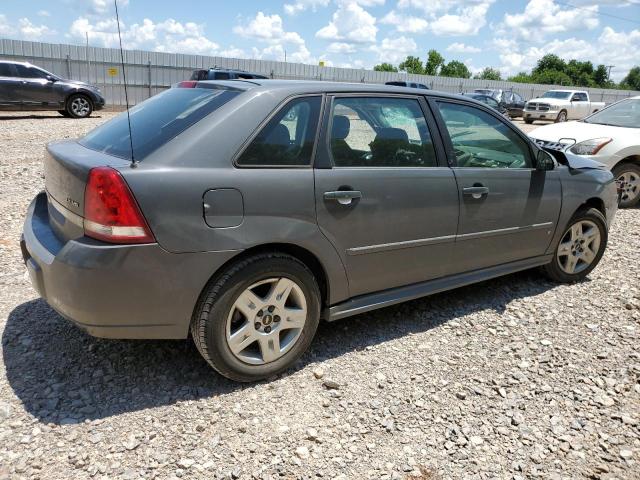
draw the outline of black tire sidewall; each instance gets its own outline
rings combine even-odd
[[[87,95],[81,94],[75,94],[70,96],[67,100],[65,109],[68,115],[72,118],[80,119],[82,118],[86,118],[90,117],[93,112],[93,103],[91,99]],[[86,99],[89,103],[89,112],[84,116],[79,116],[75,114],[72,110],[71,105],[74,99],[80,97]]]
[[[209,313],[205,330],[205,340],[210,358],[214,368],[227,377],[240,381],[254,381],[272,376],[290,367],[308,348],[318,327],[320,312],[320,293],[315,278],[305,266],[293,258],[272,257],[255,262],[236,272],[226,281]],[[286,277],[297,283],[303,291],[307,305],[307,318],[303,329],[295,345],[282,357],[265,365],[251,365],[241,361],[233,355],[226,341],[226,324],[229,312],[238,296],[251,285],[261,280],[275,277]]]
[[[608,232],[605,218],[600,211],[594,208],[580,210],[576,213],[564,228],[558,244],[554,250],[552,262],[546,266],[546,271],[553,280],[564,283],[571,283],[579,281],[585,278],[599,263],[606,249],[608,241]],[[571,226],[579,221],[588,220],[596,224],[600,232],[601,238],[599,250],[594,260],[589,267],[579,273],[569,274],[563,271],[559,264],[557,253],[559,247],[562,240]]]
[[[616,181],[620,175],[628,171],[633,171],[636,175],[640,176],[640,166],[636,165],[632,163],[624,163],[613,168],[612,173]],[[627,203],[620,202],[619,208],[631,208],[637,205],[640,201],[640,195],[634,201]]]

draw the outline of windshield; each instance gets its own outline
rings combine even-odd
[[[640,128],[640,99],[626,99],[613,104],[606,108],[584,119],[584,123],[589,123],[607,125],[630,128]]]
[[[130,109],[130,116],[134,155],[135,160],[142,160],[152,152],[188,128],[238,95],[240,92],[232,90],[201,88],[171,88],[137,105]],[[85,136],[79,143],[88,148],[131,160],[131,148],[127,115],[124,111],[112,120],[98,127]]]
[[[571,95],[572,92],[558,91],[548,91],[543,94],[541,98],[545,98],[564,99],[568,99]]]

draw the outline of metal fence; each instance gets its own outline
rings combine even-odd
[[[402,80],[423,83],[436,90],[454,93],[469,91],[475,88],[496,88],[515,91],[527,99],[538,96],[552,88],[564,88],[558,85],[525,84],[512,82],[454,78],[342,68],[263,60],[230,58],[133,50],[125,50],[124,54],[127,83],[130,103],[135,104],[167,88],[179,81],[188,79],[193,69],[213,67],[240,69],[281,79],[307,79],[346,82],[379,83],[395,80]],[[117,49],[34,42],[18,40],[0,39],[0,59],[9,59],[30,62],[63,77],[84,81],[98,85],[102,90],[109,105],[124,105],[125,101],[120,53]],[[627,90],[588,88],[592,100],[610,103],[640,93]]]

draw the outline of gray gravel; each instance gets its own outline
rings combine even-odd
[[[58,316],[34,292],[25,277],[18,244],[24,212],[31,198],[42,188],[43,145],[49,140],[78,136],[113,115],[108,113],[86,120],[67,120],[55,114],[32,117],[5,114],[0,121],[0,329],[2,336],[2,363],[0,367],[0,479],[275,478],[402,479],[422,471],[422,478],[570,479],[579,478],[640,478],[640,211],[619,211],[604,260],[586,282],[569,286],[553,285],[536,272],[525,272],[321,327],[311,350],[288,375],[254,385],[237,385],[223,379],[210,370],[190,343],[183,341],[110,341],[91,338]]]

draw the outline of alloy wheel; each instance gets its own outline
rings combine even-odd
[[[90,105],[87,99],[81,97],[77,97],[72,100],[71,109],[74,114],[79,117],[87,116],[90,111]]]
[[[621,202],[633,204],[640,194],[640,176],[633,171],[628,171],[623,173],[617,178],[617,182],[622,191],[621,198]]]
[[[594,261],[598,254],[600,246],[601,240],[600,230],[596,224],[589,220],[582,220],[573,224],[564,235],[557,249],[557,259],[560,267],[566,274],[576,274],[581,272],[588,268]]]
[[[307,301],[301,288],[294,280],[284,277],[266,279],[251,285],[240,294],[231,308],[227,319],[226,334],[227,343],[233,355],[243,362],[254,365],[260,365],[272,362],[282,357],[294,346],[301,334],[307,318]]]

